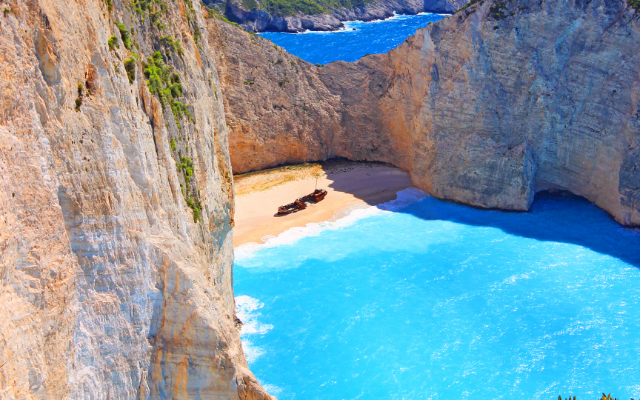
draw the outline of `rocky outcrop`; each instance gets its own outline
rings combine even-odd
[[[567,190],[589,199],[625,225],[640,225],[640,62],[638,52],[640,33],[638,13],[623,0],[536,2],[525,0],[501,2],[487,0],[478,2],[419,31],[400,46],[386,54],[367,56],[355,63],[337,62],[315,69],[307,65],[298,79],[316,82],[318,77],[323,84],[316,90],[327,101],[317,103],[319,117],[330,116],[314,125],[332,127],[325,130],[312,130],[308,139],[297,135],[306,128],[290,111],[275,110],[272,120],[283,120],[282,124],[249,130],[249,115],[263,105],[249,97],[227,103],[227,112],[238,122],[230,138],[233,169],[239,171],[272,166],[273,158],[235,143],[249,142],[254,134],[265,149],[282,140],[296,142],[296,154],[304,154],[306,142],[328,144],[320,158],[340,156],[352,159],[390,162],[411,172],[413,183],[440,198],[486,208],[528,210],[536,192],[551,189]],[[278,91],[266,75],[260,87],[263,93]],[[307,91],[292,94],[288,102],[317,95]],[[283,158],[277,162],[299,162],[299,158]],[[336,112],[340,123],[335,126]]]
[[[549,189],[567,190],[591,200],[626,225],[640,225],[640,199],[638,190],[640,65],[636,49],[640,43],[638,13],[623,0],[607,1],[532,2],[523,0],[504,3],[488,1],[478,3],[422,30],[388,54],[362,58],[357,64],[336,63],[321,69],[321,77],[330,90],[342,96],[345,140],[340,142],[347,152],[353,152],[348,143],[358,137],[362,150],[356,156],[392,162],[411,171],[413,183],[438,197],[480,207],[527,210],[536,192]],[[380,140],[394,141],[394,145],[380,152]],[[345,151],[336,147],[336,155]]]
[[[94,399],[173,398],[270,399],[248,370],[235,325],[232,270],[233,185],[229,162],[228,139],[218,77],[208,43],[200,39],[203,22],[198,1],[123,3],[118,0],[73,2],[40,0],[3,2],[0,23],[0,279],[0,399]],[[144,68],[153,86],[145,83]],[[156,62],[148,58],[158,50]]]
[[[299,163],[333,157],[333,133],[341,129],[341,116],[338,110],[340,104],[339,97],[330,93],[320,79],[316,67],[288,53],[268,40],[262,38],[212,18],[207,25],[209,41],[213,51],[223,89],[226,118],[230,131],[231,160],[235,174],[287,163]]]
[[[527,210],[536,192],[549,189],[568,190],[591,200],[626,225],[640,225],[640,30],[638,13],[623,0],[478,2],[421,31],[387,54],[368,56],[355,63],[334,63],[318,68],[287,54],[271,43],[213,19],[204,22],[198,1],[188,0],[123,3],[118,0],[74,2],[4,0],[0,22],[0,320],[0,398],[181,398],[270,399],[247,368],[234,321],[232,275],[233,184],[230,165],[239,172],[280,164],[338,157],[389,162],[410,171],[414,184],[441,198],[487,208]]]
[[[327,8],[325,13],[285,15],[274,15],[262,8],[262,1],[257,1],[258,8],[248,11],[241,2],[227,1],[224,4],[225,15],[232,21],[241,25],[245,30],[259,32],[268,31],[291,32],[300,32],[308,30],[317,31],[330,31],[339,29],[343,27],[343,21],[352,21],[357,20],[364,21],[379,20],[389,18],[396,13],[412,15],[423,12],[446,13],[452,13],[465,4],[467,0],[375,0],[364,4],[350,7]],[[213,0],[207,3],[214,8],[220,2]]]

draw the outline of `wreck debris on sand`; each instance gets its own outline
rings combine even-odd
[[[317,189],[311,193],[305,196],[298,198],[294,202],[278,207],[278,212],[273,216],[282,216],[297,212],[306,208],[307,207],[306,203],[309,202],[317,203],[325,198],[327,194],[327,191],[322,189]]]

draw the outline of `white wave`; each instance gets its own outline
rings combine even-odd
[[[305,29],[304,31],[296,32],[261,32],[257,34],[261,36],[270,33],[275,33],[289,35],[312,34],[322,35],[327,34],[346,32],[351,32],[353,29],[348,28],[347,24],[354,21],[345,22],[343,27],[332,31],[317,31]]]
[[[251,364],[257,360],[263,355],[266,354],[264,350],[258,347],[253,345],[251,341],[246,339],[241,339],[242,348],[246,358],[248,364]]]
[[[235,297],[236,309],[236,315],[243,323],[240,333],[242,346],[248,363],[252,363],[265,354],[265,351],[251,342],[247,336],[256,334],[263,335],[273,329],[273,325],[260,323],[257,318],[262,315],[257,311],[265,305],[258,300],[249,296],[242,295]]]
[[[338,33],[350,32],[354,32],[353,31],[352,29],[348,27],[348,21],[346,24],[345,22],[343,27],[333,31],[318,31],[306,30],[302,32],[294,33],[291,34],[311,34],[322,35]]]
[[[362,219],[381,214],[385,212],[394,212],[406,207],[429,196],[427,192],[413,187],[397,192],[397,199],[375,206],[356,209],[352,211],[346,216],[335,221],[328,221],[317,223],[310,223],[303,227],[295,227],[288,230],[275,237],[269,235],[264,243],[249,243],[236,247],[234,250],[236,260],[241,260],[251,258],[258,250],[287,244],[291,244],[303,238],[316,236],[325,230],[334,230],[349,226]]]
[[[272,329],[274,325],[268,324],[263,324],[258,321],[258,317],[262,315],[256,311],[260,309],[265,305],[258,300],[246,295],[243,295],[235,297],[236,307],[236,316],[244,323],[240,332],[241,336],[246,335],[258,334],[263,335]]]
[[[275,385],[269,384],[262,384],[262,387],[270,394],[275,396],[279,396],[282,392],[282,389]]]
[[[345,26],[350,27],[350,25],[354,25],[372,23],[379,23],[394,20],[401,20],[410,19],[411,17],[427,15],[432,15],[449,16],[453,14],[443,14],[426,12],[422,12],[415,14],[399,14],[394,11],[392,16],[384,19],[378,19],[366,21],[362,20],[355,20],[343,22]]]
[[[518,274],[516,275],[512,275],[511,277],[504,279],[502,283],[507,285],[511,285],[516,283],[516,281],[526,279],[530,279],[530,276],[527,274]]]

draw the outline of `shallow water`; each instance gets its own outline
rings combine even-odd
[[[596,399],[603,390],[623,399],[640,397],[640,251],[640,231],[621,228],[607,214],[581,198],[538,196],[529,214],[479,210],[426,197],[403,208],[397,204],[387,206],[392,212],[372,208],[356,211],[343,220],[291,231],[262,246],[237,248],[234,281],[239,318],[245,322],[241,337],[252,369],[260,381],[279,399],[479,399],[504,398],[553,399],[571,394],[580,399]],[[422,196],[413,188],[401,195],[409,202]]]
[[[345,22],[345,29],[337,32],[308,32],[301,34],[295,34],[275,32],[264,32],[260,35],[271,40],[288,51],[311,63],[325,64],[336,60],[355,61],[367,54],[373,54],[386,52],[402,43],[408,37],[414,34],[417,29],[426,27],[428,23],[442,19],[446,15],[438,14],[424,13],[412,16],[399,15],[383,21],[361,22]]]

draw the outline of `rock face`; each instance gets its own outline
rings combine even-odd
[[[299,163],[333,157],[333,133],[341,129],[341,116],[336,108],[340,106],[339,97],[330,93],[320,79],[316,67],[288,53],[270,41],[214,19],[210,19],[207,25],[209,39],[223,88],[226,118],[230,131],[231,160],[235,174],[287,163]]]
[[[391,17],[395,13],[413,15],[422,12],[451,13],[465,4],[467,0],[376,0],[360,6],[332,8],[327,9],[326,13],[306,15],[301,13],[289,16],[283,16],[273,15],[263,9],[247,10],[240,4],[233,1],[225,1],[225,13],[229,19],[240,24],[245,30],[258,32],[269,31],[292,32],[300,32],[308,30],[321,31],[327,31],[336,30],[343,27],[343,21],[352,21],[356,20],[367,21],[385,19]],[[219,2],[214,0],[207,3],[212,6]],[[263,4],[259,0],[256,4]]]
[[[289,94],[288,104],[296,104],[297,99],[319,96],[327,101],[318,103],[317,116],[328,116],[314,125],[329,129],[312,129],[305,137],[306,125],[295,118],[299,107],[273,111],[272,119],[283,123],[260,127],[249,117],[262,107],[259,96],[228,100],[227,111],[238,122],[231,133],[230,148],[234,172],[273,166],[273,156],[262,156],[261,149],[278,148],[280,141],[295,143],[295,157],[276,160],[280,162],[300,162],[299,154],[306,154],[306,161],[336,156],[353,159],[390,162],[411,172],[413,183],[440,198],[486,208],[528,210],[536,192],[551,189],[567,190],[589,199],[625,225],[640,225],[640,62],[639,58],[640,32],[638,13],[623,0],[540,2],[525,0],[504,2],[481,1],[419,31],[400,46],[386,54],[367,56],[355,63],[336,62],[317,69],[307,65],[298,76],[300,81],[322,81],[315,94],[306,90]],[[276,93],[278,88],[272,83],[269,89],[270,68],[267,75],[252,85],[263,93]],[[316,148],[316,143],[327,144],[322,153],[305,153],[306,148]],[[240,61],[225,66],[244,68],[251,63]],[[261,142],[255,150],[246,143]]]
[[[230,164],[237,173],[281,164],[337,157],[390,162],[410,171],[414,184],[441,198],[484,207],[526,211],[537,191],[560,188],[588,198],[626,225],[640,225],[640,30],[638,13],[623,0],[478,2],[422,30],[386,55],[367,56],[356,63],[337,62],[319,69],[290,55],[266,41],[215,20],[204,21],[198,1],[187,0],[123,3],[119,0],[68,2],[58,0],[4,1],[0,24],[0,343],[0,398],[145,399],[183,398],[270,399],[247,368],[234,321],[232,270],[233,185]]]
[[[0,25],[0,272],[0,399],[156,399],[171,398],[270,399],[247,368],[234,321],[232,266],[233,187],[220,86],[208,43],[200,38],[203,25],[199,3],[154,1],[138,11],[118,0],[72,2],[39,0],[4,2]],[[170,67],[146,64],[156,88],[149,91],[143,75],[143,64],[155,50]]]

